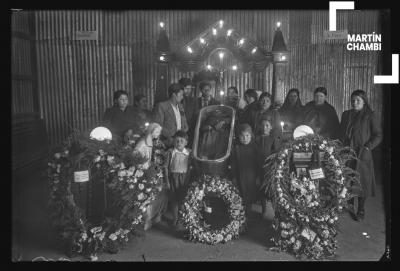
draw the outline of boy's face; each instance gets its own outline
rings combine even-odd
[[[202,95],[204,98],[209,98],[211,95],[211,90],[210,86],[206,85],[207,86],[204,86],[202,90],[201,89]]]
[[[251,134],[249,132],[245,131],[241,133],[240,132],[239,139],[241,144],[246,145],[250,143],[251,139]]]
[[[174,140],[174,147],[180,151],[184,151],[182,150],[186,147],[187,141],[185,138],[181,137],[176,137]]]
[[[269,135],[272,129],[272,126],[270,122],[266,120],[265,120],[261,122],[261,133],[264,135]]]

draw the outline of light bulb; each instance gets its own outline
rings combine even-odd
[[[223,23],[224,23],[221,19],[219,22],[220,29],[221,28],[223,27]]]
[[[165,23],[161,22],[159,24],[161,28],[164,28],[164,24]]]
[[[200,38],[200,41],[203,45],[205,42],[206,41],[202,38]]]
[[[149,125],[148,121],[147,123],[146,121],[145,126],[148,127]]]
[[[191,53],[193,52],[191,48],[192,47],[187,47],[188,52]]]
[[[227,31],[227,36],[230,36],[233,30],[231,29]]]
[[[222,52],[221,53],[220,51],[219,56],[221,59],[224,57],[224,53]]]
[[[286,60],[286,56],[281,56],[281,60]]]
[[[237,70],[237,65],[235,65],[233,66],[232,67],[233,70]]]
[[[240,45],[244,44],[244,39],[242,38],[239,42]]]
[[[224,96],[224,91],[221,90],[220,92],[220,96]]]
[[[207,65],[207,69],[210,70],[212,69],[212,66],[211,65]]]
[[[214,28],[212,29],[213,35],[217,35],[217,30]]]
[[[281,26],[281,22],[277,22],[277,27],[279,28]]]
[[[165,59],[165,57],[164,56],[160,56],[160,59],[159,57],[160,61],[164,61]]]
[[[100,141],[107,140],[111,140],[112,138],[112,134],[110,130],[105,127],[97,127],[91,131],[90,136],[91,139],[95,139]]]
[[[252,54],[254,54],[257,50],[256,46],[252,51]]]

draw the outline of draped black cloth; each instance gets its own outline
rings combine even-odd
[[[316,134],[332,139],[338,139],[339,135],[338,133],[339,129],[339,121],[337,113],[334,107],[327,102],[321,105],[316,105],[314,100],[305,105],[303,113],[303,117],[302,124],[310,126]]]

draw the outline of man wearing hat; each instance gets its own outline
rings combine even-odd
[[[154,116],[154,122],[158,123],[163,127],[162,131],[161,138],[166,146],[168,147],[172,146],[173,142],[172,136],[179,130],[187,132],[188,130],[188,126],[183,106],[182,106],[181,102],[183,99],[183,94],[184,90],[182,85],[178,83],[172,83],[168,89],[169,99],[163,102],[158,103],[155,107],[153,112]]]

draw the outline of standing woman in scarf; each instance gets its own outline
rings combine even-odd
[[[327,91],[325,87],[318,87],[314,92],[314,100],[306,104],[304,108],[303,119],[303,124],[310,126],[316,134],[332,139],[338,139],[339,120],[335,108],[326,101]]]
[[[382,130],[378,119],[376,115],[370,108],[367,97],[366,92],[362,90],[356,90],[351,95],[351,101],[352,109],[343,112],[340,127],[340,138],[344,145],[352,148],[356,152],[358,160],[352,162],[351,167],[360,173],[361,190],[352,191],[358,195],[358,209],[357,214],[352,213],[354,219],[358,221],[364,219],[365,212],[364,207],[365,201],[368,196],[375,196],[375,182],[373,158],[371,151],[382,141]],[[349,204],[354,205],[354,197],[350,203]]]
[[[281,119],[284,123],[284,127],[292,133],[296,127],[300,125],[304,107],[301,102],[300,97],[299,90],[295,88],[293,88],[289,90],[287,95],[282,106],[279,110],[280,115]]]

